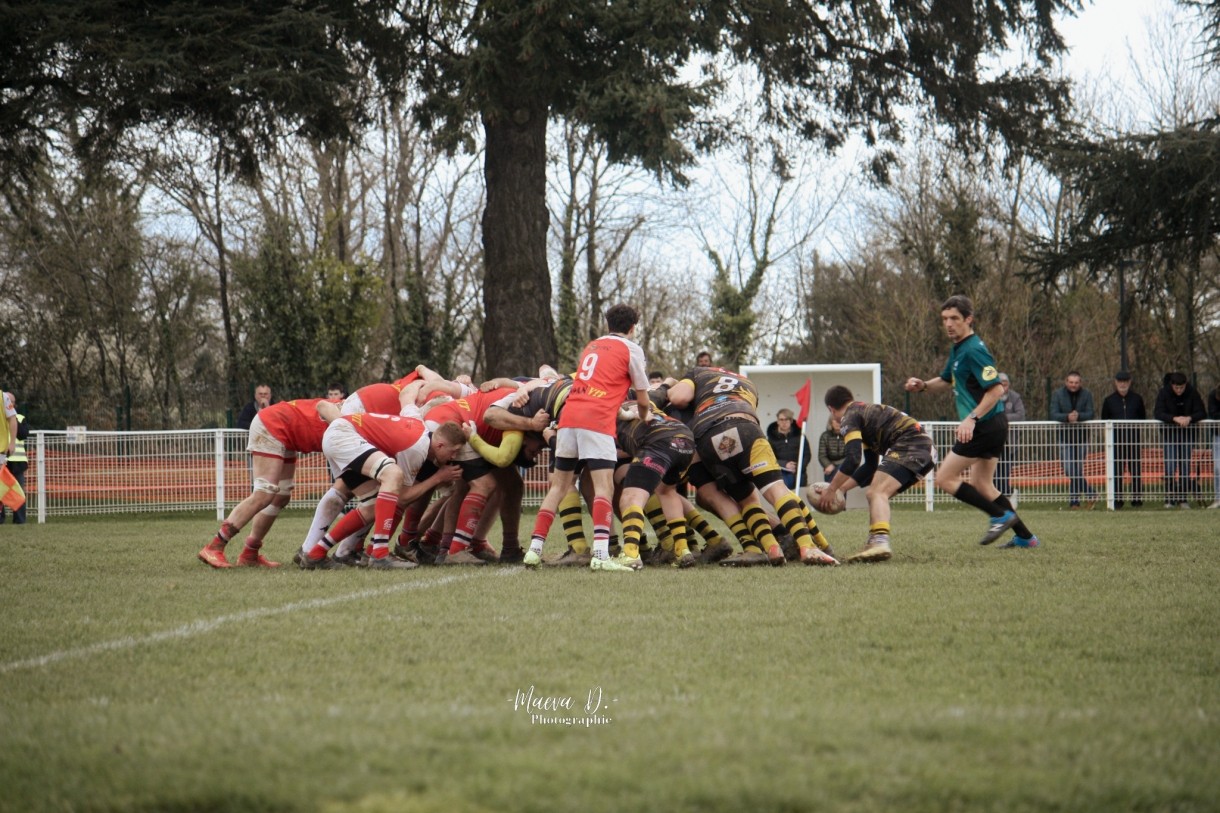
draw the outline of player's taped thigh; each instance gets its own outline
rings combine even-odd
[[[389,457],[385,457],[376,464],[371,477],[376,480],[380,480],[381,474],[388,468],[386,467],[396,466],[395,461]]]

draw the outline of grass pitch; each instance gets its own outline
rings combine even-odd
[[[983,521],[976,511],[896,512],[893,562],[842,568],[648,570],[635,574],[450,567],[398,572],[211,571],[194,558],[217,524],[205,517],[75,519],[0,529],[4,609],[0,630],[0,811],[211,811],[399,813],[490,811],[1171,811],[1216,810],[1220,792],[1219,517],[1216,512],[1029,512],[1025,518],[1045,543],[1035,552],[978,547]],[[265,550],[286,563],[307,525],[305,514],[288,512],[279,520]],[[840,554],[856,549],[865,537],[865,516],[850,512],[822,522]]]

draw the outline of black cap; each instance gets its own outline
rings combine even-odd
[[[1116,381],[1130,381],[1132,377],[1129,371],[1121,370],[1116,373],[1114,377]]]

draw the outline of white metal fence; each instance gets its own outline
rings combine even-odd
[[[43,523],[51,516],[214,509],[218,519],[251,491],[245,431],[215,429],[211,430],[148,432],[89,432],[81,436],[62,431],[33,431],[26,445],[30,461],[26,481],[28,511]],[[1156,504],[1166,500],[1166,427],[1158,422],[1094,422],[1083,425],[1080,474],[1089,489],[1095,490],[1099,506],[1114,507],[1116,500],[1131,501],[1133,483],[1129,473],[1116,482],[1117,463],[1129,450],[1139,463],[1143,501]],[[1000,468],[1017,502],[1068,503],[1072,487],[1061,457],[1060,424],[1053,422],[1024,422],[1011,425],[1008,456]],[[1220,422],[1210,421],[1190,428],[1182,442],[1188,464],[1188,501],[1207,504],[1216,499],[1214,459]],[[316,503],[330,484],[322,455],[312,454],[298,459],[294,505]],[[896,499],[901,502],[924,504],[928,511],[952,500],[928,482]],[[526,503],[537,506],[546,490],[545,456],[538,466],[526,471]],[[956,423],[925,423],[942,457],[951,447]],[[1116,442],[1129,433],[1134,439],[1134,450]]]
[[[251,481],[245,430],[210,429],[148,432],[87,432],[82,435],[61,431],[32,431],[26,445],[30,463],[26,476],[27,512],[41,523],[54,516],[117,513],[214,510],[218,519],[251,492]],[[318,453],[300,456],[296,470],[293,506],[316,504],[331,483],[324,458]],[[546,465],[527,471],[526,499],[537,505],[546,489]]]
[[[1172,441],[1184,459],[1185,499],[1194,504],[1210,504],[1220,497],[1215,485],[1214,456],[1220,453],[1217,437],[1220,421],[1205,421],[1180,432],[1157,421],[1110,422],[1090,421],[1080,426],[1071,451],[1064,448],[1063,424],[1051,421],[1010,423],[1007,453],[997,467],[996,482],[1005,493],[1012,494],[1015,503],[1068,504],[1075,498],[1084,503],[1095,495],[1098,507],[1115,508],[1117,500],[1129,503],[1138,498],[1147,503],[1163,503],[1171,494],[1177,500],[1179,484],[1166,481],[1166,462],[1174,458],[1174,450],[1167,451],[1167,441]],[[901,502],[923,502],[930,511],[938,503],[952,502],[952,498],[934,488],[931,476],[922,487],[896,498]],[[952,448],[956,422],[923,423],[933,438],[941,458]],[[1080,467],[1074,473],[1072,463],[1078,459]],[[1079,474],[1074,484],[1071,473]],[[1065,467],[1065,452],[1070,465]]]

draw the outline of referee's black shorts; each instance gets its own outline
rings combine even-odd
[[[961,457],[977,459],[1000,458],[1005,450],[1008,433],[1008,423],[1006,415],[998,414],[990,418],[976,423],[972,439],[967,443],[955,442],[951,452]]]

